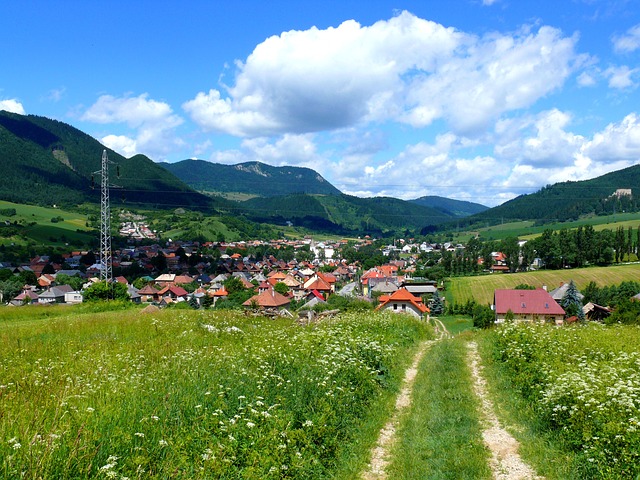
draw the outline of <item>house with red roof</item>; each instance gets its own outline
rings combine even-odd
[[[291,299],[286,297],[272,289],[270,289],[252,297],[243,303],[243,306],[248,307],[258,306],[260,309],[281,308],[285,308],[289,307]]]
[[[379,311],[389,311],[393,313],[398,313],[409,314],[422,319],[426,313],[428,320],[429,308],[425,306],[420,298],[416,297],[405,288],[403,287],[394,292],[388,296],[381,296],[379,299],[380,303],[375,309]]]
[[[496,323],[503,323],[509,310],[513,313],[514,321],[541,323],[551,322],[552,323],[561,323],[565,314],[564,310],[545,289],[527,290],[500,289],[494,291],[494,309],[496,316]]]

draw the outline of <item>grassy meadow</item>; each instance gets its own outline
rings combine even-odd
[[[511,324],[488,333],[484,340],[485,357],[489,362],[494,393],[504,408],[502,416],[521,425],[513,431],[521,442],[523,451],[536,466],[539,473],[550,479],[632,479],[640,476],[640,327],[619,325],[610,327],[595,324],[579,327],[553,328],[543,325],[515,325]]]
[[[79,213],[57,208],[18,204],[0,200],[0,210],[9,209],[15,209],[16,215],[10,216],[0,215],[0,221],[17,222],[24,227],[20,235],[10,236],[3,236],[0,240],[0,244],[7,245],[15,244],[22,245],[29,241],[50,246],[60,246],[66,243],[73,245],[81,245],[85,244],[95,237],[91,230],[86,226],[87,216]],[[63,219],[55,222],[50,221],[59,217]]]
[[[520,284],[528,284],[540,288],[547,285],[549,292],[564,283],[573,280],[579,290],[592,281],[601,286],[617,284],[623,281],[640,279],[640,264],[626,264],[614,266],[558,270],[545,270],[508,274],[494,274],[479,276],[452,278],[447,287],[446,295],[449,302],[464,303],[469,300],[474,300],[481,304],[489,304],[493,303],[494,290],[512,288]]]
[[[24,309],[0,322],[0,468],[0,478],[324,478],[354,478],[367,463],[370,449],[391,412],[405,371],[419,343],[433,334],[427,324],[396,315],[352,315],[306,328],[288,320],[272,320],[235,313],[166,310],[153,314],[142,314],[136,309],[107,312],[66,309]]]

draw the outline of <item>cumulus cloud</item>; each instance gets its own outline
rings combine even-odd
[[[0,110],[4,110],[8,112],[24,115],[26,114],[25,110],[22,104],[18,100],[14,99],[6,99],[4,100],[0,100]]]
[[[638,73],[639,69],[631,69],[627,66],[620,66],[618,67],[610,67],[603,72],[603,74],[608,80],[609,87],[617,89],[625,89],[637,86],[636,85],[632,77]]]
[[[391,19],[363,27],[351,19],[334,28],[287,32],[269,38],[255,48],[246,61],[237,63],[238,69],[234,84],[222,90],[213,89],[199,93],[182,107],[203,129],[241,136],[262,136],[283,133],[304,133],[338,129],[374,121],[399,120],[417,127],[425,126],[439,118],[447,119],[454,129],[462,131],[484,125],[504,112],[528,106],[559,87],[572,72],[578,57],[575,52],[576,37],[566,37],[552,27],[543,27],[534,33],[524,30],[513,35],[492,34],[478,37],[403,12]]]
[[[177,147],[183,145],[183,141],[176,137],[174,129],[183,123],[183,119],[174,113],[167,103],[149,99],[147,93],[134,97],[128,96],[118,97],[107,95],[100,96],[96,102],[80,118],[85,121],[103,124],[124,124],[134,130],[133,135],[120,135],[110,134],[101,138],[102,142],[107,146],[128,157],[139,153],[143,153],[152,157],[163,157]]]
[[[612,163],[621,161],[626,162],[637,163],[640,159],[640,117],[635,113],[627,115],[620,123],[614,123],[610,124],[601,132],[596,133],[591,141],[584,146],[582,153],[597,162],[601,162]]]
[[[615,36],[612,38],[614,50],[619,53],[627,53],[632,52],[640,48],[640,24],[638,24],[628,29],[626,33],[622,35]]]
[[[534,167],[560,167],[573,164],[575,155],[585,141],[583,137],[564,130],[571,123],[571,117],[568,113],[553,109],[533,116],[528,116],[518,119],[504,120],[497,123],[496,128],[498,139],[494,149],[497,157],[504,161],[512,162],[521,167],[527,165]]]

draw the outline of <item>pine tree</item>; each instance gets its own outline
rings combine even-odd
[[[444,304],[443,300],[439,295],[438,291],[436,290],[433,295],[429,303],[430,310],[432,315],[441,315],[444,311]]]
[[[580,321],[585,321],[585,316],[582,310],[582,303],[578,295],[578,291],[572,279],[568,286],[567,290],[560,303],[563,308],[568,316],[577,316]]]

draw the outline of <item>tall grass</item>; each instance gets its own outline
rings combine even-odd
[[[552,329],[544,326],[524,325],[507,325],[492,334],[493,353],[496,363],[532,414],[531,424],[537,423],[542,436],[557,436],[571,466],[564,478],[637,478],[640,474],[640,328],[625,326],[605,327],[598,325],[576,328]]]
[[[0,323],[0,471],[1,478],[348,478],[362,466],[390,406],[414,347],[430,333],[424,324],[401,316],[371,315],[350,316],[304,329],[289,322],[245,317],[237,314],[182,311],[164,311],[150,316],[134,311],[119,311]]]
[[[470,373],[465,362],[466,349],[464,340],[458,338],[437,343],[426,353],[420,365],[415,384],[411,408],[403,418],[398,433],[399,439],[395,447],[392,464],[389,469],[389,477],[396,479],[474,479],[492,478],[488,464],[489,455],[483,443],[475,397],[471,389]]]

